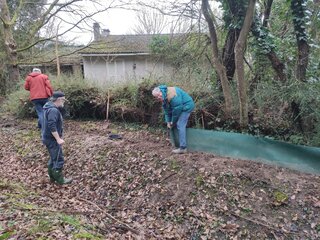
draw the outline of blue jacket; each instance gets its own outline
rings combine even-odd
[[[180,88],[178,87],[168,87],[164,85],[159,86],[159,87],[162,93],[163,103],[163,107],[165,114],[165,121],[168,122],[176,123],[178,120],[182,112],[187,112],[189,113],[194,109],[195,105],[193,100],[191,96]]]
[[[42,129],[42,141],[55,140],[54,135],[53,137],[52,132],[58,132],[59,135],[62,139],[63,133],[63,119],[61,114],[58,108],[50,101],[45,104],[43,108],[44,112],[44,117]]]

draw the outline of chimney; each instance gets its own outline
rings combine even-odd
[[[110,34],[110,30],[108,29],[102,29],[102,36],[105,37],[109,36]]]
[[[100,39],[100,27],[99,23],[95,22],[96,23],[93,23],[94,40],[95,41],[101,40]]]

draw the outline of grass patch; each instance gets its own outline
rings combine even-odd
[[[275,190],[273,193],[274,205],[278,206],[284,204],[288,201],[288,195],[278,190]]]
[[[205,182],[204,181],[203,177],[201,175],[197,175],[195,179],[195,183],[198,188],[203,186]]]
[[[89,239],[98,240],[102,239],[100,240],[105,239],[100,236],[92,234],[88,232],[80,232],[76,234],[75,234],[72,239]]]
[[[177,161],[176,160],[172,160],[170,163],[170,169],[177,172],[181,169],[181,167]]]
[[[35,222],[35,223],[31,228],[30,226],[29,232],[28,230],[29,235],[33,235],[41,233],[45,233],[50,232],[54,227],[54,222],[48,219],[40,219]]]
[[[9,232],[0,233],[0,240],[4,240],[11,239],[9,238],[15,234],[15,232],[13,231],[7,231]]]
[[[62,215],[58,218],[60,219],[62,223],[70,225],[74,227],[80,227],[81,225],[80,220],[73,216],[66,215]]]

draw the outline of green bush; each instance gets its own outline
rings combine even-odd
[[[36,117],[36,113],[34,109],[33,105],[29,100],[29,92],[21,88],[21,89],[11,93],[6,99],[2,105],[1,108],[1,112],[4,112],[12,114],[17,117],[20,118],[25,118]]]

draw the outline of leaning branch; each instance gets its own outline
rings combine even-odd
[[[12,25],[14,25],[16,22],[20,14],[22,7],[23,9],[24,4],[24,0],[20,0],[19,3],[19,5],[17,9],[15,10],[14,15],[13,15],[9,24]]]
[[[21,52],[25,51],[38,44],[39,43],[54,39],[54,38],[59,37],[65,34],[78,26],[79,24],[87,19],[92,17],[97,14],[108,10],[109,8],[108,6],[108,8],[101,10],[95,12],[89,15],[84,16],[84,17],[74,24],[74,25],[63,32],[55,36],[54,36],[47,38],[40,39],[27,46],[23,48],[17,49],[16,52]]]

